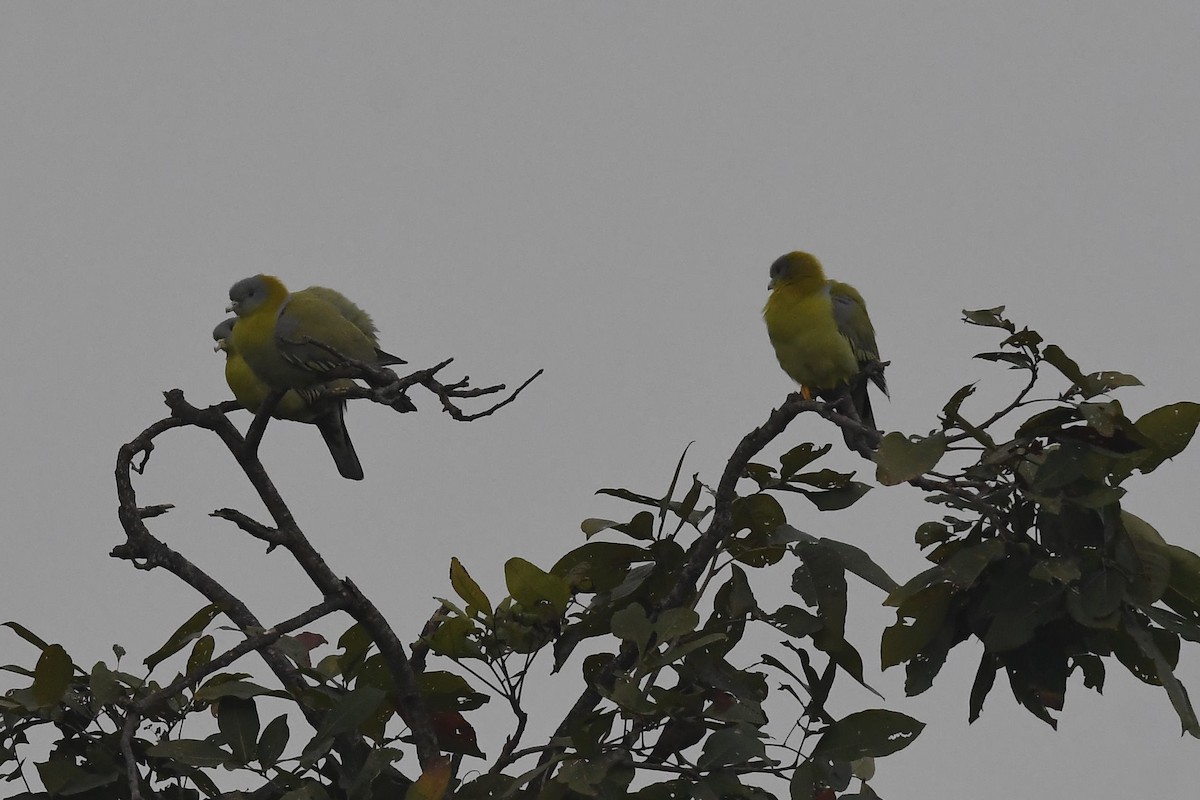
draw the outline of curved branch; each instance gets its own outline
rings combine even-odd
[[[218,606],[242,631],[263,628],[244,603],[203,571],[150,534],[143,521],[148,511],[138,507],[132,483],[133,459],[139,454],[145,454],[140,466],[144,468],[156,436],[168,430],[188,425],[216,432],[242,468],[277,526],[268,541],[286,547],[324,597],[347,597],[346,610],[369,631],[393,673],[397,684],[397,704],[405,709],[423,767],[440,756],[435,734],[403,646],[377,609],[349,582],[339,580],[306,538],[254,452],[225,415],[225,403],[202,410],[188,404],[178,389],[164,394],[173,416],[153,425],[119,450],[116,474],[119,502],[118,515],[128,541],[112,550],[112,556],[130,560],[141,569],[166,568]],[[286,657],[273,646],[266,646],[259,652],[287,690],[298,699],[307,685]],[[312,725],[320,726],[319,714],[301,706]],[[271,530],[259,525],[259,533]]]

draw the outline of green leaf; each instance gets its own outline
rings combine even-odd
[[[1017,441],[1023,441],[1031,437],[1040,436],[1050,436],[1056,434],[1062,429],[1072,423],[1080,420],[1081,416],[1074,406],[1064,405],[1051,408],[1033,415],[1019,426],[1015,434]]]
[[[54,706],[61,701],[70,687],[74,667],[72,659],[61,645],[51,644],[43,650],[34,670],[34,680],[31,689],[33,697],[40,707]]]
[[[742,477],[753,480],[757,485],[760,490],[777,484],[776,471],[772,468],[761,464],[753,463],[748,463],[744,469]]]
[[[743,765],[756,760],[766,759],[764,744],[753,728],[747,725],[735,725],[711,733],[705,741],[702,752],[697,761],[697,767],[702,770],[707,770],[730,766]]]
[[[776,612],[764,616],[764,620],[787,635],[794,638],[801,638],[809,636],[821,630],[825,626],[820,618],[804,609],[791,605],[783,605]]]
[[[589,539],[593,536],[605,530],[615,530],[637,540],[654,540],[654,514],[648,511],[640,511],[628,523],[622,523],[607,519],[593,518],[585,519],[581,524],[581,529]],[[646,500],[654,500],[640,495],[618,494],[625,490],[601,490],[597,493],[613,494],[624,499],[630,499],[636,497]]]
[[[759,493],[735,499],[733,506],[732,530],[736,533],[745,530],[750,531],[745,536],[728,540],[728,551],[739,561],[753,567],[761,567],[778,562],[786,553],[786,546],[773,543],[772,536],[775,530],[787,520],[780,503],[772,496]]]
[[[1137,431],[1155,443],[1155,449],[1136,467],[1144,474],[1151,472],[1168,459],[1174,458],[1186,448],[1200,423],[1200,404],[1189,402],[1180,402],[1156,409],[1142,416],[1135,424]]]
[[[186,670],[189,672],[199,667],[208,663],[211,659],[215,649],[215,639],[210,635],[207,634],[196,640],[188,659]]]
[[[1077,668],[1081,671],[1085,688],[1093,689],[1100,693],[1103,689],[1105,674],[1104,661],[1094,654],[1077,654],[1071,658]]]
[[[417,678],[417,685],[426,701],[427,708],[432,711],[469,711],[481,707],[490,699],[488,695],[476,691],[463,677],[451,672],[439,670],[432,670],[421,673]]]
[[[349,677],[353,676],[359,668],[373,645],[373,641],[369,633],[364,626],[359,623],[355,623],[346,630],[339,638],[337,644],[343,651],[337,658],[339,667],[342,675]]]
[[[458,596],[467,603],[469,613],[472,608],[481,612],[487,617],[492,616],[493,610],[490,600],[478,584],[469,574],[457,557],[452,557],[450,569],[450,576],[451,584]]]
[[[339,734],[355,731],[375,714],[380,705],[386,701],[385,691],[369,686],[361,686],[354,689],[341,698],[339,702],[324,717],[319,728],[313,738],[314,742],[326,739],[330,739]]]
[[[561,617],[565,612],[570,599],[570,587],[565,580],[542,570],[530,562],[518,557],[509,559],[505,564],[505,578],[507,587],[514,600],[519,603],[528,611],[534,611],[542,607],[548,607],[556,617]]]
[[[801,558],[802,566],[793,574],[793,588],[810,586],[826,630],[840,638],[843,634],[848,604],[847,599],[848,586],[845,576],[845,568],[836,551],[820,542],[812,543],[796,543],[794,552]]]
[[[946,541],[952,537],[948,527],[943,523],[934,521],[930,521],[921,524],[916,531],[914,535],[914,541],[922,548],[926,547],[933,544],[939,544]]]
[[[473,637],[477,630],[475,624],[467,617],[453,617],[443,620],[428,640],[430,647],[436,653],[457,660],[472,658],[483,659],[483,652],[478,643]]]
[[[179,739],[157,743],[147,749],[147,754],[154,757],[175,760],[195,767],[215,767],[230,763],[234,760],[231,754],[207,740]]]
[[[213,603],[200,609],[178,628],[160,648],[148,657],[143,662],[148,670],[152,670],[161,662],[180,650],[190,642],[198,638],[205,627],[220,613],[220,609]]]
[[[691,790],[694,785],[692,781],[683,779],[674,779],[667,781],[647,785],[634,792],[625,795],[632,800],[683,800],[695,796]]]
[[[1002,342],[1002,346],[1026,348],[1036,348],[1043,340],[1040,334],[1035,331],[1026,328],[1010,336]]]
[[[805,761],[795,769],[789,783],[789,800],[815,800],[817,787],[816,767],[812,759]]]
[[[941,563],[923,571],[900,587],[892,591],[884,601],[884,605],[899,606],[904,600],[928,586],[941,582],[949,582],[958,587],[963,588],[972,586],[982,571],[992,562],[1004,556],[1004,543],[996,538],[979,543],[963,547]]]
[[[1002,305],[994,308],[974,310],[963,310],[964,321],[970,324],[987,327],[998,327],[1015,333],[1015,326],[1001,316],[1006,308]]]
[[[1120,516],[1123,528],[1136,553],[1140,568],[1130,588],[1131,598],[1140,603],[1152,604],[1162,598],[1168,586],[1171,570],[1171,563],[1166,542],[1154,528],[1142,519],[1122,509]]]
[[[691,486],[684,498],[678,505],[671,503],[671,509],[679,518],[679,524],[675,529],[676,534],[688,523],[695,524],[699,523],[706,512],[696,512],[695,507],[699,501],[704,485],[699,481],[698,474],[693,474]]]
[[[714,608],[724,617],[729,620],[744,618],[758,609],[754,594],[744,571],[736,565],[732,565],[730,578],[719,588],[714,601]]]
[[[1170,611],[1153,606],[1143,605],[1138,605],[1137,609],[1164,630],[1186,640],[1200,643],[1200,625]]]
[[[1113,628],[1118,624],[1120,611],[1127,587],[1127,580],[1115,570],[1100,569],[1086,576],[1077,585],[1077,590],[1066,595],[1066,607],[1072,618],[1084,626],[1095,628]]]
[[[973,358],[994,362],[1012,364],[1010,368],[1031,369],[1033,365],[1033,361],[1030,356],[1022,352],[993,351],[974,354]]]
[[[733,510],[733,528],[735,532],[745,529],[765,536],[773,533],[775,529],[786,522],[786,516],[779,502],[772,496],[759,493],[735,499]]]
[[[43,650],[49,646],[44,640],[34,634],[21,624],[13,621],[3,623],[3,626],[8,627],[14,631],[20,638],[32,644],[40,650]]]
[[[1040,493],[1046,493],[1063,487],[1077,480],[1084,475],[1085,462],[1077,446],[1052,446],[1046,450],[1044,459],[1038,466],[1030,483],[1031,490]]]
[[[667,648],[659,655],[647,660],[647,666],[654,668],[671,664],[678,661],[694,651],[706,648],[717,643],[727,642],[731,636],[727,633],[698,633],[693,636],[686,636]]]
[[[969,723],[973,723],[979,718],[984,701],[994,685],[996,673],[999,668],[999,660],[993,653],[984,653],[979,664],[969,697]]]
[[[849,571],[866,581],[885,591],[890,592],[900,585],[893,579],[861,549],[849,544],[826,538],[820,538],[820,544],[836,553],[843,566]]]
[[[941,632],[945,624],[950,602],[953,595],[953,587],[946,583],[940,583],[928,587],[908,598],[897,609],[897,622],[884,631],[881,641],[881,667],[885,669],[912,659]]]
[[[788,483],[809,485],[819,489],[837,489],[850,485],[854,472],[843,473],[830,469],[824,469],[814,472],[793,474],[787,481]]]
[[[1029,572],[1030,577],[1039,580],[1056,582],[1066,586],[1082,577],[1078,561],[1073,558],[1057,557],[1040,559]]]
[[[1116,388],[1131,386],[1142,386],[1143,384],[1139,379],[1132,375],[1115,371],[1100,371],[1087,376],[1091,384],[1100,392],[1106,392]]]
[[[812,753],[834,761],[852,761],[866,756],[881,757],[897,752],[910,744],[923,731],[924,724],[904,714],[882,709],[873,709],[853,713],[835,723],[825,730]]]
[[[877,468],[876,479],[885,486],[896,485],[920,476],[933,469],[945,452],[946,438],[943,433],[937,433],[928,437],[911,439],[898,432],[892,432],[884,435],[876,458]]]
[[[256,753],[259,764],[265,769],[269,769],[275,765],[286,748],[290,735],[286,714],[281,714],[275,718],[266,726],[258,743]]]
[[[606,696],[627,713],[638,715],[647,715],[654,714],[657,710],[657,706],[645,698],[643,691],[636,682],[625,677],[617,677],[614,681],[612,689]]]
[[[121,775],[115,768],[96,773],[89,772],[84,768],[71,762],[68,757],[58,756],[36,765],[40,777],[49,795],[22,794],[18,797],[29,798],[50,796],[57,797],[79,795],[89,792],[88,797],[96,796],[89,791],[115,782]]]
[[[685,517],[680,511],[678,503],[672,501],[681,471],[688,451],[694,442],[690,442],[685,448],[678,461],[674,471],[667,491],[659,503],[659,534],[662,534],[667,512],[674,507],[678,516]]]
[[[653,628],[660,642],[665,642],[690,633],[694,631],[699,622],[699,614],[691,608],[681,607],[665,609],[654,623]]]
[[[550,570],[551,574],[561,577],[578,592],[595,593],[609,592],[621,583],[629,572],[632,563],[652,561],[653,557],[646,549],[632,544],[595,541],[586,543],[564,555]]]
[[[823,491],[800,490],[802,494],[822,512],[842,510],[851,506],[864,496],[872,487],[861,482],[853,481],[840,488]]]
[[[1059,346],[1052,344],[1043,349],[1043,359],[1054,367],[1076,386],[1083,388],[1087,382],[1085,377],[1075,361],[1070,358]]]
[[[92,669],[90,679],[90,687],[96,703],[103,706],[113,704],[125,693],[115,675],[104,662],[97,662]]]
[[[1128,423],[1119,401],[1112,400],[1105,402],[1088,402],[1080,403],[1078,408],[1089,427],[1096,431],[1103,437],[1113,437],[1122,426]]]
[[[972,383],[962,387],[955,392],[943,408],[942,413],[945,419],[952,422],[956,421],[960,419],[960,409],[963,402],[975,393],[976,388],[976,384]]]
[[[260,722],[255,701],[236,697],[226,697],[221,700],[217,707],[217,717],[218,727],[225,741],[230,747],[239,763],[245,764],[254,759],[260,726]]]
[[[271,690],[249,681],[241,680],[229,680],[222,676],[213,676],[215,677],[195,692],[195,699],[209,702],[228,697],[246,699],[261,695],[270,695],[280,697],[287,697],[286,693],[276,690]]]
[[[828,444],[818,447],[812,443],[807,442],[796,446],[780,457],[780,479],[786,480],[808,465],[821,457],[830,451],[833,446]]]
[[[1158,679],[1167,692],[1168,696],[1180,719],[1183,730],[1196,738],[1200,738],[1200,720],[1192,706],[1185,687],[1175,676],[1170,663],[1156,644],[1150,633],[1137,622],[1132,615],[1128,615],[1126,629],[1131,638],[1135,641],[1142,652],[1153,659]]]
[[[1200,620],[1200,556],[1184,548],[1174,545],[1167,545],[1167,553],[1171,566],[1168,587],[1163,599],[1166,604],[1183,616],[1193,621]]]
[[[841,669],[855,679],[858,683],[881,699],[883,695],[865,682],[862,658],[854,646],[844,638],[832,632],[826,628],[813,636],[812,641],[817,648],[828,655]]]
[[[1003,565],[990,574],[986,584],[987,592],[980,609],[980,613],[991,617],[991,622],[982,638],[985,649],[989,652],[1001,652],[1015,649],[1031,641],[1040,627],[1064,616],[1063,599],[1064,590],[1061,586],[1031,578],[1025,569]]]
[[[653,628],[642,606],[636,603],[632,603],[624,608],[614,613],[611,618],[611,632],[623,641],[629,641],[635,643],[639,650],[644,652],[650,636],[653,632]]]

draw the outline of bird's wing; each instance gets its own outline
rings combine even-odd
[[[295,294],[290,296],[280,312],[275,327],[276,344],[284,360],[308,372],[319,374],[337,367],[341,362],[333,353],[317,344],[318,342],[334,349],[342,356],[361,361],[369,362],[375,359],[375,349],[365,333],[342,315],[335,306],[314,295]]]
[[[333,306],[349,321],[362,331],[370,340],[373,346],[378,346],[377,336],[378,331],[370,315],[338,291],[326,287],[314,285],[294,294],[299,295],[309,295],[317,297]]]
[[[847,340],[860,364],[878,362],[880,358],[874,330],[861,294],[850,285],[831,280],[829,289],[835,323],[839,331]],[[887,394],[886,380],[880,370],[870,376],[883,392]]]

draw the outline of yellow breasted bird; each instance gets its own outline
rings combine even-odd
[[[332,348],[341,356],[377,366],[407,363],[378,348],[374,325],[369,316],[350,301],[332,290],[316,286],[290,295],[279,278],[260,274],[237,282],[229,290],[231,305],[226,309],[238,315],[231,342],[253,371],[273,390],[303,390],[324,382],[328,372],[342,365],[338,356],[316,343]]]
[[[271,415],[277,418],[312,424],[318,428],[332,456],[340,474],[347,479],[360,480],[365,476],[348,434],[344,419],[345,401],[326,396],[310,400],[294,390],[289,390],[282,396]],[[257,412],[272,390],[255,374],[236,349],[231,338],[238,318],[234,317],[221,322],[212,332],[217,348],[226,354],[225,375],[226,381],[240,405],[253,413]],[[355,385],[353,380],[344,378],[329,382],[327,386],[335,388]]]
[[[230,290],[230,311],[237,313],[237,321],[227,339],[228,346],[269,392],[284,391],[282,403],[296,403],[287,399],[293,391],[302,402],[317,406],[322,421],[328,413],[316,389],[331,382],[328,373],[343,365],[338,355],[375,366],[384,366],[407,363],[402,359],[379,349],[375,325],[367,313],[335,290],[316,286],[291,294],[279,279],[272,276],[256,275],[237,282]],[[402,395],[392,404],[398,411],[415,411],[415,407],[407,396]],[[351,470],[347,461],[344,476],[362,478],[361,468]],[[302,414],[292,404],[284,413]],[[340,456],[330,445],[335,460]],[[261,399],[254,405],[261,407]]]
[[[880,361],[874,330],[861,295],[850,285],[827,279],[819,262],[813,255],[797,251],[779,257],[770,268],[770,295],[762,313],[778,362],[786,373],[800,385],[804,396],[810,399],[814,394],[833,403],[847,394],[862,423],[876,429],[863,369]],[[876,366],[867,374],[886,396],[887,388],[881,367]],[[844,431],[847,445],[856,450],[857,438]]]

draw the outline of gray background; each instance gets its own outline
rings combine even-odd
[[[581,518],[630,515],[635,509],[591,493],[604,485],[659,493],[685,444],[695,439],[686,468],[713,482],[733,445],[794,387],[776,365],[759,319],[769,262],[788,249],[807,248],[867,296],[894,393],[876,412],[884,429],[925,432],[954,388],[982,378],[976,413],[1014,385],[1006,372],[969,358],[996,338],[959,323],[959,309],[1001,304],[1092,369],[1126,369],[1147,384],[1120,395],[1130,415],[1199,394],[1195,269],[1200,250],[1200,9],[1193,3],[800,3],[796,4],[5,4],[0,7],[0,310],[9,335],[3,351],[3,610],[90,665],[121,641],[133,669],[201,600],[163,574],[137,572],[105,555],[120,539],[111,473],[117,447],[165,412],[159,392],[176,386],[201,405],[228,397],[209,336],[234,280],[262,270],[294,287],[330,283],[375,314],[385,347],[425,366],[449,355],[476,383],[517,382],[540,366],[548,371],[517,404],[485,422],[457,425],[417,392],[418,416],[355,403],[348,419],[368,476],[362,484],[339,480],[314,430],[273,425],[262,455],[308,533],[339,573],[353,576],[410,638],[448,589],[446,565],[457,554],[492,595],[502,595],[502,560],[517,553],[546,566],[581,541]],[[1017,709],[1001,681],[977,725],[966,727],[967,693],[978,652],[964,647],[925,697],[904,700],[899,669],[879,675],[874,642],[892,616],[862,591],[854,637],[889,705],[931,723],[913,747],[882,762],[875,786],[887,797],[1190,796],[1200,775],[1196,741],[1182,739],[1165,695],[1114,667],[1102,698],[1073,681],[1058,733]],[[223,578],[267,620],[286,617],[316,600],[292,566],[206,514],[220,505],[259,510],[216,440],[191,431],[163,439],[139,485],[142,502],[178,505],[152,529]],[[848,513],[821,516],[800,498],[785,500],[794,525],[862,545],[900,579],[923,568],[911,531],[938,511],[900,487],[876,490]],[[1126,505],[1177,543],[1200,550],[1195,526],[1197,453],[1189,452],[1134,488]],[[838,436],[816,418],[803,417],[771,451]],[[0,661],[32,664],[34,650],[0,629]],[[1200,684],[1196,647],[1184,648],[1183,679]],[[866,692],[847,690],[836,713],[872,703]],[[863,471],[862,461],[839,453],[831,463]]]

